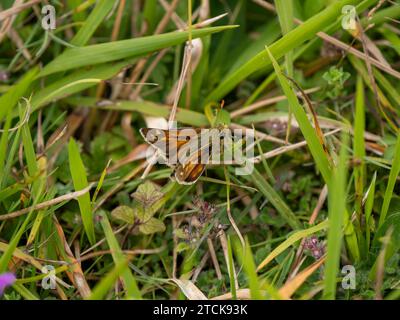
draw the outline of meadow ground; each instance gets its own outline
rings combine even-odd
[[[1,0],[0,17],[0,300],[37,299],[212,299],[336,299],[345,300],[398,299],[400,295],[400,130],[400,2],[391,0],[145,0],[60,0],[48,1]],[[233,141],[231,154],[239,150],[242,155],[222,164],[197,163],[208,147],[191,150],[183,162],[172,164],[172,154],[183,155],[190,141],[201,138],[196,134],[174,143],[182,128],[214,128],[221,156],[230,150],[222,141]],[[242,139],[230,139],[228,133],[234,130],[248,134]],[[148,134],[147,128],[164,129],[162,136]],[[171,148],[168,152],[156,144],[161,141]],[[166,163],[149,163],[149,159],[163,159]]]

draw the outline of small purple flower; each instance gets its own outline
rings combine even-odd
[[[0,71],[0,82],[7,82],[9,79],[9,75],[7,71],[1,70]]]
[[[2,295],[6,287],[10,286],[15,282],[16,278],[14,274],[10,273],[2,273],[4,274],[0,274],[0,296]]]
[[[305,240],[304,247],[310,254],[312,256],[316,259],[320,259],[325,253],[325,247],[323,243],[319,241],[317,237],[313,236],[311,237],[310,237]]]

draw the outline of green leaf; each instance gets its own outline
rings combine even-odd
[[[163,197],[163,193],[159,191],[159,189],[155,184],[150,181],[146,181],[146,182],[140,185],[132,196],[136,200],[140,203],[145,207],[149,207],[159,200]]]
[[[155,51],[185,42],[188,38],[188,31],[172,32],[164,34],[105,43],[92,45],[83,47],[71,48],[67,49],[60,55],[44,67],[39,76],[41,77],[49,75],[56,72],[64,71],[81,67],[125,59],[131,57],[139,57]],[[192,31],[192,38],[198,38],[214,33],[234,28],[237,26],[222,26],[218,27],[205,28]]]
[[[152,217],[143,224],[140,225],[138,230],[144,234],[152,234],[158,232],[164,232],[166,228],[164,223],[160,220]]]
[[[69,162],[70,170],[75,190],[76,191],[82,190],[88,187],[88,183],[86,175],[86,171],[80,155],[80,151],[77,144],[73,138],[71,138],[68,148],[69,154]],[[93,215],[89,192],[88,192],[78,197],[78,202],[83,223],[86,234],[92,246],[95,242],[95,236],[93,219]]]
[[[128,206],[120,206],[116,208],[111,212],[112,217],[114,218],[130,224],[133,224],[135,220],[135,210]]]

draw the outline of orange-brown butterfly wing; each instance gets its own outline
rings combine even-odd
[[[163,129],[147,128],[141,128],[140,132],[146,142],[152,146],[156,149],[160,151],[161,156],[165,159],[168,165],[172,165],[169,160],[171,156],[177,156],[182,147],[188,143],[191,139],[196,137],[200,132],[201,129],[184,128],[180,129],[171,129],[167,130]]]
[[[206,166],[208,163],[211,152],[210,153],[211,146],[206,146],[191,154],[186,163],[178,164],[175,170],[175,178],[179,184],[184,184],[189,185],[194,183],[198,180],[205,170]]]

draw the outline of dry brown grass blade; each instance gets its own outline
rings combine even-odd
[[[294,150],[307,145],[307,143],[304,139],[303,141],[293,144],[286,146],[282,146],[273,150],[270,151],[263,154],[264,159],[268,159],[287,152]],[[342,130],[339,128],[328,132],[324,134],[325,137],[331,135],[332,135]],[[257,163],[261,162],[261,156],[256,156],[256,157],[249,159],[251,161],[255,163]]]
[[[70,199],[75,199],[84,194],[88,192],[92,188],[94,184],[92,182],[87,188],[74,192],[64,195],[58,197],[38,204],[33,206],[9,213],[0,215],[0,221],[6,220],[10,219],[15,218],[28,213],[32,210],[34,211],[36,210],[40,210],[62,202],[72,200]]]
[[[9,9],[0,12],[0,22],[4,20],[5,19],[17,14],[22,11],[33,6],[34,5],[42,1],[43,0],[32,0],[25,3],[23,3],[19,5],[15,5]]]
[[[66,272],[68,276],[82,297],[82,298],[86,298],[90,296],[91,292],[90,288],[87,282],[81,267],[79,263],[74,256],[71,250],[65,237],[64,232],[56,217],[53,217],[53,222],[57,232],[59,238],[61,243],[60,244],[64,248],[59,248],[59,252],[60,258],[64,259],[70,266],[69,270]]]
[[[33,63],[32,58],[32,56],[29,51],[24,44],[24,43],[17,31],[13,28],[10,28],[9,32],[8,30],[8,35],[9,37],[15,44],[29,63],[31,64]]]
[[[208,250],[203,256],[200,262],[196,268],[193,273],[192,279],[191,279],[193,283],[195,283],[202,270],[206,264],[210,256],[210,252]]]
[[[182,29],[186,27],[186,25],[184,21],[177,15],[175,11],[172,11],[171,15],[171,19],[179,29]],[[170,10],[170,4],[165,0],[159,0],[160,3],[167,12],[171,11]]]
[[[151,249],[138,249],[126,250],[122,250],[122,253],[126,254],[127,258],[130,259],[134,256],[139,254],[141,255],[158,254],[162,252],[166,249],[166,245],[165,244],[161,246],[162,247]],[[81,255],[79,259],[75,259],[78,261],[76,262],[80,262],[92,259],[96,257],[109,254],[113,254],[113,250],[102,250],[91,253],[85,254],[86,255]]]
[[[300,92],[305,102],[312,117],[315,130],[320,143],[322,146],[328,158],[329,159],[330,159],[330,155],[327,147],[325,142],[324,135],[319,124],[318,117],[318,116],[315,110],[311,101],[306,93],[294,79],[284,74],[286,78],[292,82]]]
[[[237,291],[239,288],[237,277],[237,274],[235,269],[234,262],[233,263],[233,270],[230,270],[229,265],[229,264],[228,243],[226,235],[224,231],[222,229],[219,233],[219,237],[221,245],[223,251],[226,264],[228,272],[233,272],[233,275],[229,274],[229,279],[233,278],[236,289]]]
[[[207,242],[209,250],[212,260],[216,273],[218,280],[222,280],[223,279],[220,267],[218,261],[214,246],[211,238],[209,236],[207,239]]]
[[[113,28],[111,37],[111,41],[116,41],[118,38],[119,33],[122,19],[123,13],[125,8],[126,0],[120,0],[118,6],[117,13]]]
[[[254,130],[238,124],[234,123],[233,122],[230,126],[230,128],[235,129],[240,129],[244,130],[250,134],[254,134],[258,139],[272,142],[285,145],[286,144],[285,140],[283,140],[259,131],[258,130]]]
[[[366,36],[362,27],[361,23],[357,16],[357,27],[359,31],[359,38],[362,44],[364,53],[366,56],[365,62],[367,67],[367,69],[371,84],[374,94],[377,106],[381,113],[385,115],[385,114],[382,108],[380,99],[379,98],[377,85],[373,73],[371,62],[371,58],[369,55],[369,51],[368,49]],[[380,117],[379,122],[381,127],[381,129],[383,125],[382,120]]]
[[[14,257],[25,262],[30,264],[36,268],[37,269],[41,271],[42,267],[42,265],[33,257],[25,253],[21,250],[17,248],[16,248],[13,253],[13,257]],[[0,250],[1,252],[5,252],[8,248],[8,244],[3,242],[0,242]]]
[[[231,112],[231,117],[232,119],[241,115],[246,114],[266,106],[270,105],[275,104],[281,101],[287,100],[287,97],[284,95],[280,95],[282,96],[278,96],[261,100],[247,106]],[[321,89],[319,87],[308,89],[303,91],[307,94],[308,94],[316,92]],[[299,96],[300,92],[296,94]]]
[[[302,271],[296,276],[288,282],[281,288],[279,289],[279,293],[282,297],[284,299],[290,299],[291,297],[296,291],[308,278],[312,274],[325,262],[325,257],[323,257]]]
[[[0,28],[0,43],[1,43],[5,36],[8,34],[12,27],[12,25],[16,17],[15,18],[15,14],[10,14],[1,25]],[[23,4],[24,0],[15,0],[13,5],[11,9],[20,7]]]
[[[190,300],[208,300],[207,298],[201,290],[196,287],[190,280],[176,279],[171,279],[175,284],[179,286],[179,287],[186,297]]]

